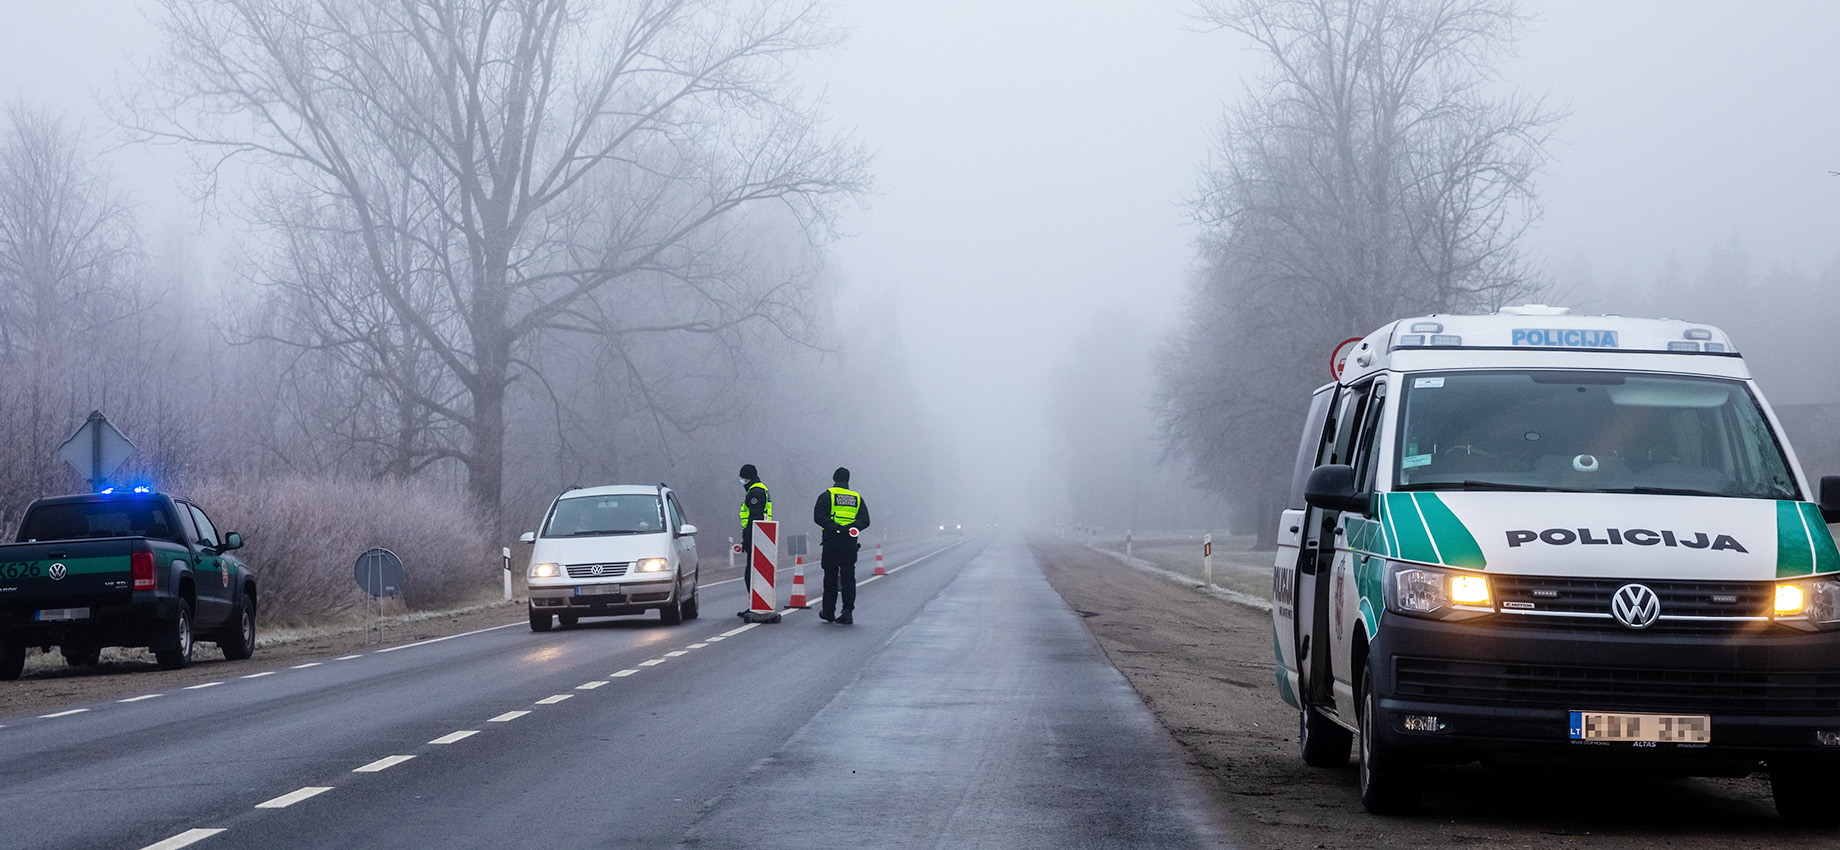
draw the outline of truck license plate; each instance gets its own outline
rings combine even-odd
[[[1706,715],[1677,715],[1605,713],[1573,711],[1570,715],[1570,738],[1576,740],[1670,743],[1710,743],[1710,718]]]
[[[620,595],[622,588],[618,585],[586,585],[588,586],[577,586],[577,596],[604,595]]]
[[[55,621],[64,621],[86,619],[90,617],[90,608],[79,608],[47,609],[36,611],[35,620],[40,622]]]

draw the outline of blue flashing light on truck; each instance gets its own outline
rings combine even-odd
[[[220,534],[202,509],[188,501],[136,487],[134,492],[85,494],[39,499],[26,508],[14,543],[0,545],[0,681],[20,677],[27,647],[59,647],[67,662],[76,666],[96,665],[103,647],[146,647],[164,669],[177,669],[190,663],[195,640],[216,641],[228,659],[241,660],[253,655],[258,594],[256,575],[230,552],[243,546],[239,533]]]

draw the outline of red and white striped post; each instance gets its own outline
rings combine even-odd
[[[886,574],[883,562],[882,548],[880,543],[878,543],[876,549],[874,575],[880,576]]]
[[[805,609],[809,608],[805,587],[805,583],[802,562],[802,556],[796,556],[793,582],[788,605],[793,608]]]
[[[777,596],[775,588],[775,580],[778,551],[778,523],[773,521],[756,521],[753,525],[753,542],[751,562],[747,567],[752,571],[749,609],[737,615],[749,623],[779,623],[782,617],[777,610]]]

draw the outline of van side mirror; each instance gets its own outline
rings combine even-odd
[[[228,532],[225,536],[223,543],[218,547],[220,551],[228,551],[242,548],[244,543],[239,533],[235,532]]]
[[[1819,489],[1819,508],[1825,520],[1830,523],[1840,522],[1840,475],[1826,475],[1821,478]]]
[[[518,538],[520,543],[530,544],[535,542],[535,532],[525,532]]]
[[[1313,469],[1306,482],[1305,491],[1306,502],[1313,507],[1326,510],[1349,511],[1365,514],[1368,504],[1366,495],[1357,493],[1353,466],[1343,464],[1327,464]]]

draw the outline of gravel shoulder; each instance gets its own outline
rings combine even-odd
[[[1476,766],[1433,769],[1422,813],[1408,817],[1375,817],[1360,809],[1353,766],[1334,769],[1308,768],[1297,755],[1296,712],[1281,702],[1275,688],[1269,615],[1125,565],[1109,555],[1074,544],[1033,540],[1037,558],[1053,587],[1082,618],[1110,658],[1161,721],[1214,780],[1234,840],[1242,848],[1484,847],[1569,848],[1808,848],[1840,846],[1840,832],[1790,829],[1778,821],[1765,778],[1689,779],[1579,773],[1488,770]]]

